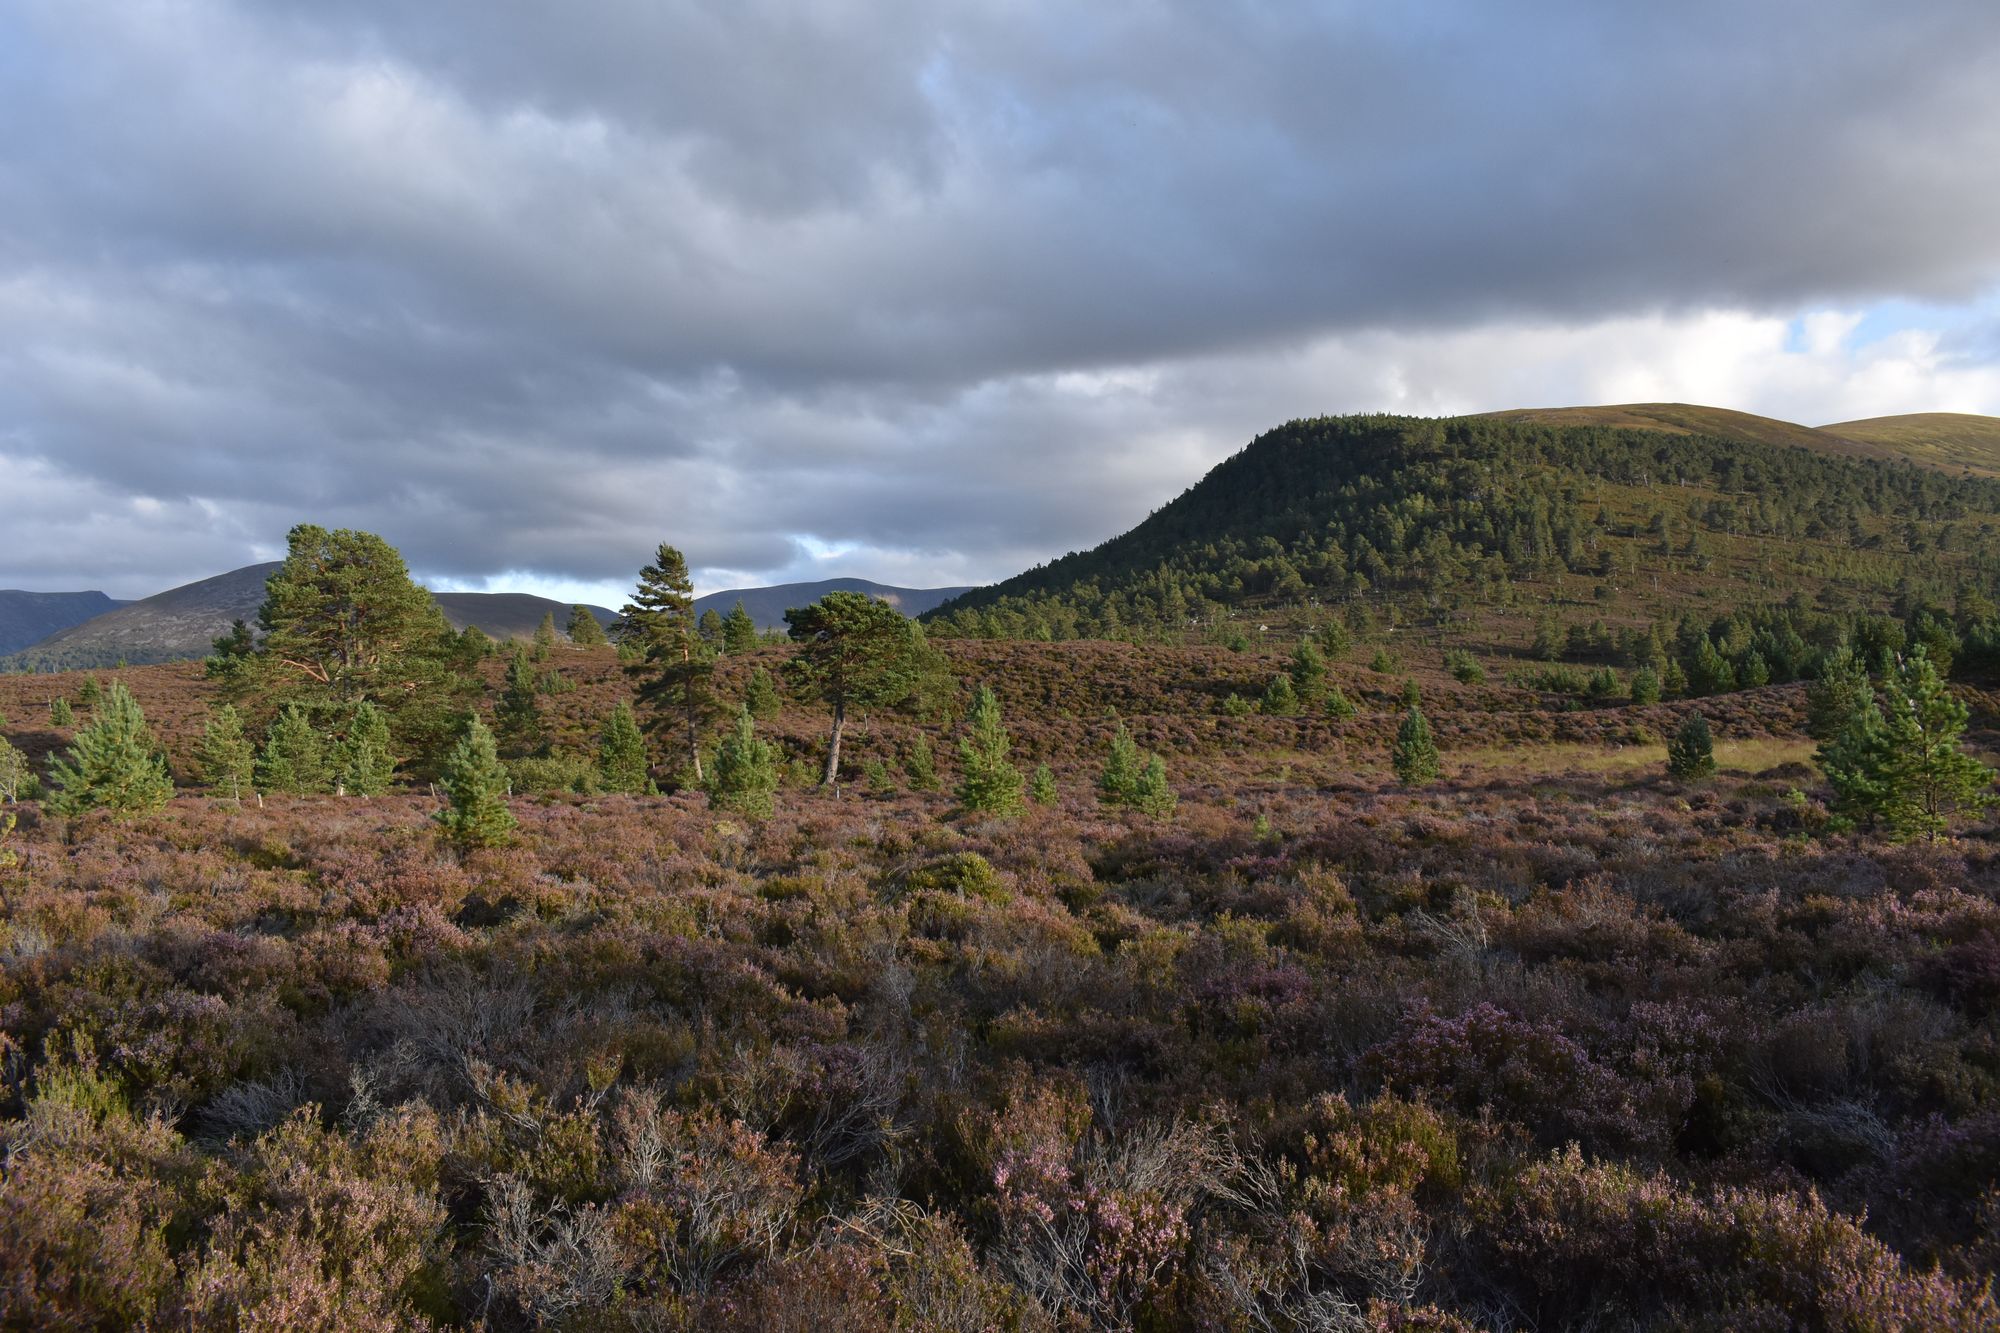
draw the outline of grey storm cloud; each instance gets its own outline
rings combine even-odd
[[[1360,4],[590,0],[15,0],[0,13],[0,505],[17,538],[0,546],[0,583],[140,591],[266,556],[297,519],[374,527],[434,576],[618,580],[665,538],[707,570],[776,577],[810,563],[806,543],[854,548],[870,573],[941,582],[993,577],[1109,534],[1188,481],[1273,410],[1391,405],[1340,400],[1374,384],[1267,383],[1254,361],[1318,340],[1717,308],[1786,312],[1823,302],[1977,302],[2000,275],[2000,12],[1987,0],[1924,3]]]

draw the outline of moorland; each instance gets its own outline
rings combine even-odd
[[[299,527],[259,616],[198,661],[0,678],[0,1323],[64,1328],[1137,1329],[1993,1328],[2000,1311],[2000,847],[1988,809],[2000,736],[2000,480],[1956,463],[1614,423],[1364,418],[1296,422],[1260,439],[1130,533],[909,620],[851,593],[795,609],[789,636],[695,609],[680,553],[662,545],[607,643],[588,611],[510,643],[449,626],[379,538]]]

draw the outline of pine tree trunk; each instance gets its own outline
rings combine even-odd
[[[844,703],[836,699],[833,706],[832,726],[826,765],[820,786],[824,787],[834,784],[837,778],[844,717]]]

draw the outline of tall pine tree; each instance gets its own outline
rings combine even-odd
[[[908,699],[919,689],[930,663],[921,639],[908,619],[888,604],[854,591],[833,591],[811,606],[786,611],[790,637],[798,648],[784,669],[797,692],[819,698],[831,710],[831,728],[821,786],[836,782],[844,727],[850,709],[893,705]]]
[[[691,773],[698,784],[702,779],[700,738],[715,709],[713,686],[714,660],[709,646],[697,631],[692,585],[684,558],[676,548],[663,544],[658,548],[654,562],[641,571],[633,600],[622,609],[621,642],[634,650],[634,660],[625,668],[637,683],[637,698],[650,715],[652,728],[663,735],[677,735]]]

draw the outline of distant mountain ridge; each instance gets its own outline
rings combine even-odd
[[[19,590],[0,590],[0,656],[24,649],[61,631],[126,604],[99,591],[67,592],[38,592]]]
[[[858,578],[838,578],[830,580],[721,591],[696,598],[695,606],[698,614],[712,609],[726,616],[739,598],[760,630],[785,629],[784,612],[809,605],[833,591],[858,591],[889,603],[913,619],[970,590],[970,586],[915,589],[881,584]]]
[[[265,583],[279,563],[271,562],[241,568],[110,609],[90,619],[70,625],[0,659],[0,670],[53,670],[107,667],[121,661],[136,664],[206,657],[215,638],[227,632],[235,620],[253,621],[265,598]],[[530,637],[546,615],[554,615],[559,631],[566,627],[572,608],[569,604],[521,593],[433,593],[454,629],[474,624],[497,640]],[[608,626],[617,618],[608,608],[590,607],[591,613]]]
[[[135,602],[119,603],[99,593],[77,594],[0,593],[0,613],[10,599],[97,598],[89,616],[77,615],[0,655],[0,670],[68,670],[184,660],[205,656],[236,619],[253,622],[264,600],[266,580],[280,565],[273,561],[243,568],[175,588]],[[696,599],[697,613],[712,609],[725,616],[739,598],[761,629],[783,629],[785,611],[817,601],[830,590],[856,590],[881,598],[913,618],[969,588],[907,589],[855,578],[815,582],[729,590]],[[447,592],[432,594],[455,629],[474,625],[497,640],[531,637],[545,616],[553,615],[559,632],[566,629],[573,605],[530,594]],[[617,612],[593,605],[587,609],[607,628],[617,621]]]

